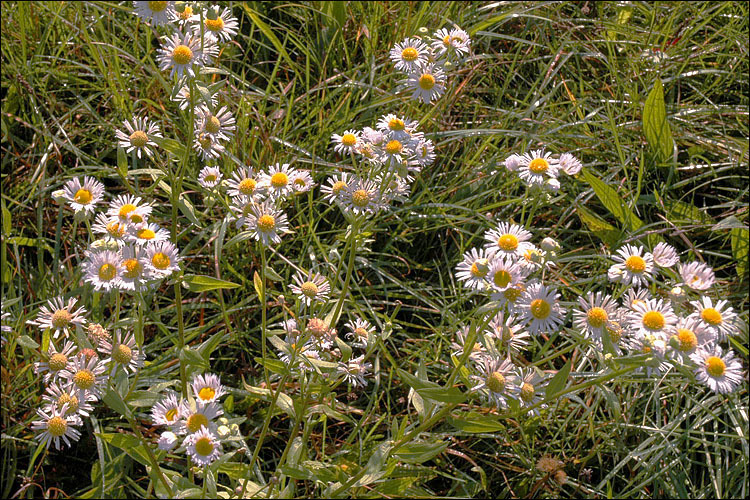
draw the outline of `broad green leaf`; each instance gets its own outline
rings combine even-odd
[[[461,431],[469,433],[491,433],[503,430],[506,427],[498,421],[497,417],[493,417],[476,413],[467,413],[458,418],[449,417],[447,420],[451,425]]]
[[[550,381],[547,386],[546,391],[546,397],[550,398],[559,392],[564,389],[571,369],[572,358],[570,358],[566,364],[555,375]]]
[[[253,277],[253,282],[255,290],[262,304],[263,300],[264,302],[263,284],[261,280],[260,276],[257,271],[255,271]]]
[[[736,272],[741,280],[748,271],[748,256],[749,238],[750,236],[747,228],[736,228],[736,227],[731,230],[731,241],[733,256],[736,262]]]
[[[340,350],[341,354],[341,358],[340,362],[347,363],[351,357],[352,353],[352,348],[345,342],[340,338],[336,335],[335,341]]]
[[[39,348],[39,344],[30,337],[27,335],[22,335],[18,337],[18,344],[19,344],[24,347],[31,349],[35,349]]]
[[[621,238],[621,234],[619,230],[583,207],[579,206],[576,209],[577,214],[584,225],[595,235],[609,246],[612,247],[616,245]]]
[[[53,249],[43,239],[39,239],[24,237],[12,237],[5,240],[10,244],[14,244],[24,246],[39,247],[39,246],[53,254]]]
[[[277,359],[272,359],[268,358],[264,360],[263,358],[259,357],[255,357],[254,360],[259,364],[267,368],[274,373],[283,375],[289,371],[287,364]]]
[[[3,233],[5,236],[9,236],[11,231],[11,215],[10,211],[6,208],[4,202],[2,205],[2,223]]]
[[[634,231],[641,227],[643,223],[627,206],[625,202],[616,190],[584,168],[582,172],[583,177],[592,188],[597,197],[608,211],[619,221],[623,224],[623,229],[630,231]]]
[[[192,366],[197,370],[209,370],[210,368],[204,357],[194,350],[187,346],[184,346],[180,352],[179,356],[180,362]]]
[[[454,387],[450,388],[446,388],[441,386],[436,388],[429,388],[415,389],[419,395],[425,398],[440,402],[456,404],[463,403],[466,399],[466,395],[459,389]]]
[[[183,276],[183,281],[188,287],[188,289],[194,292],[202,292],[217,289],[230,289],[240,287],[239,284],[203,275],[191,275],[193,274]]]
[[[117,169],[119,174],[122,178],[126,178],[128,171],[128,163],[127,154],[124,148],[118,146],[117,151]]]
[[[198,227],[201,227],[201,225],[195,214],[195,210],[192,204],[188,198],[184,193],[180,193],[178,197],[178,207],[183,214],[195,225]]]
[[[162,148],[166,150],[170,153],[179,158],[184,157],[185,153],[185,146],[177,141],[172,139],[166,138],[162,138],[154,137],[153,140]]]
[[[393,455],[397,457],[403,462],[413,464],[419,464],[428,461],[444,451],[450,443],[447,440],[442,442],[431,443],[419,442],[410,442],[399,448]]]
[[[120,433],[99,433],[98,436],[105,442],[122,450],[129,456],[143,465],[150,466],[151,464],[141,442],[136,436]]]
[[[653,88],[646,99],[643,116],[643,129],[647,140],[652,150],[660,161],[666,161],[672,156],[674,144],[669,124],[666,117],[663,86],[661,80],[657,77]]]
[[[128,418],[132,417],[131,411],[118,392],[111,387],[104,395],[102,398],[105,404],[118,413]]]

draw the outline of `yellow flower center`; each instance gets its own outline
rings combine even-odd
[[[68,423],[65,419],[59,416],[54,416],[48,420],[47,425],[47,430],[50,435],[54,437],[60,437],[64,435],[66,431]]]
[[[210,136],[205,134],[200,134],[198,138],[199,145],[200,145],[202,149],[207,150],[211,148],[213,142]]]
[[[112,351],[112,358],[118,363],[124,365],[130,363],[133,357],[133,353],[131,348],[124,344],[120,344]]]
[[[133,224],[138,224],[143,223],[145,219],[138,213],[136,212],[132,212],[129,217],[129,221]]]
[[[430,74],[423,74],[419,79],[418,83],[419,83],[420,88],[424,90],[428,90],[432,89],[435,85],[436,81],[434,76]]]
[[[293,183],[296,187],[300,189],[306,186],[306,182],[304,178],[302,177],[298,177],[294,179]]]
[[[153,239],[156,235],[154,231],[148,228],[144,228],[137,231],[136,234],[139,239],[149,240]]]
[[[448,47],[451,43],[451,37],[450,35],[446,35],[443,39],[442,41],[444,46]]]
[[[497,244],[499,248],[505,251],[512,251],[516,250],[519,244],[519,240],[515,235],[511,234],[504,234],[498,238]]]
[[[188,430],[192,433],[199,431],[202,426],[208,427],[208,419],[204,414],[200,413],[196,413],[187,418],[187,423],[186,423]]]
[[[74,414],[78,411],[79,407],[79,401],[77,397],[68,393],[62,393],[58,399],[57,403],[60,408],[65,404],[68,403],[68,408],[65,414],[66,416],[69,415]]]
[[[105,263],[100,268],[98,272],[98,277],[103,281],[109,281],[113,279],[116,275],[116,268],[113,264]]]
[[[125,204],[119,209],[118,213],[119,217],[123,218],[127,218],[130,213],[134,211],[137,207],[135,205],[128,203],[129,204]]]
[[[410,62],[415,61],[418,57],[418,52],[415,48],[411,47],[404,48],[401,55],[403,60]]]
[[[360,189],[352,193],[352,203],[356,206],[361,208],[367,206],[369,202],[370,197],[368,192],[364,189]]]
[[[168,2],[164,1],[149,1],[148,4],[149,9],[153,12],[161,12],[165,10]]]
[[[209,183],[215,182],[217,180],[217,176],[214,174],[207,174],[204,178],[204,182]]]
[[[319,291],[318,286],[314,283],[309,281],[302,284],[300,288],[303,294],[309,298],[313,298],[317,295]]]
[[[392,155],[400,153],[402,151],[403,147],[400,141],[393,139],[395,140],[392,140],[387,144],[385,149],[387,153]]]
[[[264,232],[268,232],[272,231],[275,227],[275,221],[274,217],[268,214],[265,214],[258,218],[257,225],[258,229]]]
[[[51,319],[52,326],[56,328],[62,328],[67,326],[72,320],[72,315],[65,309],[61,309],[54,312]]]
[[[608,319],[608,315],[605,309],[598,307],[592,307],[587,313],[587,320],[589,325],[594,328],[600,328],[606,325]]]
[[[123,265],[126,271],[122,274],[127,278],[132,279],[137,278],[141,274],[142,266],[137,259],[127,259],[123,261]]]
[[[530,306],[530,310],[533,317],[540,320],[546,318],[550,315],[551,311],[551,307],[549,303],[543,299],[536,299],[531,302]]]
[[[722,359],[715,356],[711,356],[705,359],[705,363],[706,369],[709,375],[713,377],[719,377],[723,376],[726,370],[726,365]]]
[[[676,335],[679,342],[679,350],[683,352],[691,352],[695,350],[698,345],[698,341],[697,337],[693,331],[687,329],[679,328]]]
[[[606,327],[606,329],[611,339],[614,344],[618,344],[623,334],[623,329],[617,323],[613,322],[609,322]]]
[[[503,270],[499,270],[494,274],[493,281],[495,285],[501,288],[507,287],[511,280],[511,274],[507,271]]]
[[[151,257],[151,262],[157,269],[166,270],[171,263],[171,260],[169,256],[162,252],[158,252]]]
[[[202,437],[196,441],[195,445],[195,449],[198,454],[202,456],[209,456],[214,450],[214,446],[211,441],[208,437]]]
[[[512,332],[511,328],[506,325],[503,325],[501,329],[502,333],[501,334],[501,338],[502,342],[506,343],[510,341],[514,336],[513,332]]]
[[[521,295],[523,291],[522,289],[518,288],[507,288],[503,293],[505,298],[510,302],[515,303],[517,300]]]
[[[221,122],[217,117],[212,115],[206,120],[205,129],[210,133],[214,134],[218,133],[221,127]]]
[[[487,378],[485,382],[486,386],[493,392],[498,393],[502,392],[505,386],[505,377],[501,373],[497,372],[492,372]]]
[[[211,31],[216,32],[222,31],[224,27],[224,21],[221,16],[217,16],[216,20],[206,19],[205,24],[207,28]]]
[[[721,325],[722,321],[722,317],[721,313],[714,308],[705,308],[701,313],[701,318],[706,322],[713,326]]]
[[[336,181],[333,185],[331,190],[333,195],[337,195],[343,190],[347,188],[347,184],[345,182],[341,181]]]
[[[110,222],[106,227],[108,234],[113,237],[122,237],[124,234],[124,228],[117,222]]]
[[[470,269],[472,276],[479,278],[486,276],[489,270],[487,263],[487,259],[482,259],[475,261],[472,265]]]
[[[366,338],[368,337],[369,333],[366,329],[359,327],[354,330],[354,333],[357,337]]]
[[[393,131],[401,131],[405,129],[405,125],[404,121],[398,118],[391,118],[388,123],[388,128]]]
[[[193,52],[188,46],[184,45],[177,45],[173,50],[172,55],[172,59],[175,64],[181,65],[185,65],[191,62],[193,58]]]
[[[543,158],[536,158],[529,163],[529,170],[535,174],[541,174],[546,172],[549,167],[549,163]]]
[[[665,324],[665,320],[664,316],[661,312],[657,311],[649,311],[643,315],[642,324],[647,328],[651,330],[660,330],[664,328]]]
[[[95,380],[95,376],[91,370],[86,369],[82,369],[75,374],[73,379],[77,387],[81,389],[87,390],[94,386]]]
[[[170,422],[173,422],[176,418],[178,413],[176,408],[170,408],[165,414],[165,419]]]
[[[63,369],[67,366],[68,359],[66,355],[61,353],[55,353],[50,357],[49,361],[49,365],[50,371],[56,372]]]
[[[250,195],[256,190],[257,182],[253,179],[248,179],[244,179],[240,182],[238,186],[238,190],[244,195]]]
[[[205,401],[209,401],[213,399],[216,393],[216,392],[213,388],[209,387],[202,387],[198,393],[198,397],[202,400]]]
[[[89,190],[81,188],[75,193],[74,197],[74,201],[82,205],[87,205],[92,201],[93,197],[92,193]]]
[[[271,185],[276,188],[280,188],[284,187],[288,184],[289,180],[288,175],[282,172],[276,172],[271,178]]]
[[[355,145],[357,141],[355,135],[350,133],[348,133],[343,135],[341,139],[341,143],[345,146],[350,147]]]
[[[147,145],[148,140],[148,136],[144,131],[136,130],[129,137],[131,145],[137,148],[141,148]]]
[[[186,5],[183,11],[184,12],[179,12],[178,15],[181,20],[188,20],[193,14],[193,12],[192,7]]]
[[[533,385],[527,382],[524,382],[521,388],[520,392],[520,396],[523,401],[527,403],[531,402],[535,395],[535,389]]]
[[[642,257],[634,255],[627,258],[625,264],[626,269],[632,273],[636,273],[638,274],[643,273],[646,269],[646,262]]]

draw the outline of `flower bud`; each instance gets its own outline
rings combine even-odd
[[[540,247],[544,250],[548,252],[558,252],[561,248],[560,244],[554,239],[549,237],[545,237],[541,242]]]

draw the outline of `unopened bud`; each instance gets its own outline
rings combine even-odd
[[[52,192],[52,197],[55,202],[59,204],[63,204],[66,200],[65,196],[65,192],[63,189],[59,189]]]
[[[541,242],[540,247],[544,250],[548,252],[558,252],[561,248],[560,244],[554,239],[549,237],[545,237]]]

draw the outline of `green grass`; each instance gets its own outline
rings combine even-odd
[[[573,309],[578,293],[594,288],[610,265],[603,253],[631,240],[662,238],[677,248],[684,260],[702,259],[716,270],[714,297],[728,300],[745,324],[729,345],[748,367],[748,315],[748,8],[744,3],[569,3],[235,2],[233,8],[241,33],[223,50],[211,81],[221,82],[223,98],[238,119],[238,133],[220,164],[226,176],[240,162],[261,168],[279,161],[310,170],[319,184],[339,166],[330,145],[331,134],[372,125],[385,113],[406,113],[435,143],[439,161],[416,176],[410,199],[367,227],[369,251],[360,251],[342,319],[359,314],[392,333],[373,359],[378,375],[364,390],[316,395],[319,411],[300,420],[299,434],[290,435],[295,419],[276,409],[251,479],[262,485],[276,472],[287,442],[291,444],[284,466],[315,460],[328,468],[313,472],[325,482],[346,481],[347,471],[390,472],[379,480],[344,491],[351,496],[745,497],[748,493],[748,384],[729,396],[715,395],[673,370],[664,379],[631,374],[556,398],[542,417],[510,416],[485,432],[467,432],[441,418],[418,436],[422,443],[448,443],[442,453],[414,466],[375,453],[381,443],[402,438],[429,417],[417,414],[407,383],[395,367],[443,385],[454,367],[449,354],[456,329],[478,322],[480,305],[455,282],[454,269],[463,252],[482,244],[483,232],[505,219],[527,224],[537,240],[551,233],[562,245],[558,277],[571,287],[563,293],[563,307]],[[209,366],[233,392],[233,410],[249,446],[249,457],[234,456],[236,467],[216,480],[233,490],[254,449],[270,404],[244,387],[261,385],[261,306],[252,281],[262,259],[250,241],[231,242],[237,231],[223,220],[225,209],[203,194],[196,180],[203,163],[191,157],[180,180],[173,175],[177,164],[161,153],[154,162],[119,158],[113,131],[138,112],[158,120],[166,137],[182,142],[190,133],[190,118],[169,100],[173,85],[154,63],[158,38],[131,14],[131,3],[13,2],[2,8],[2,297],[15,329],[2,349],[2,496],[153,496],[145,465],[95,433],[134,434],[123,417],[100,402],[75,447],[38,455],[30,425],[44,389],[32,371],[40,349],[20,338],[26,334],[41,344],[40,331],[25,324],[48,298],[63,294],[80,297],[94,320],[113,321],[115,302],[111,295],[94,296],[78,268],[88,236],[67,211],[60,224],[51,193],[73,176],[95,175],[113,195],[132,189],[157,202],[156,217],[168,228],[174,215],[185,273],[212,276],[240,284],[236,289],[196,293],[181,290],[186,344],[217,342]],[[417,105],[395,92],[400,79],[386,56],[391,46],[425,26],[431,31],[455,23],[473,36],[473,57],[453,76],[446,95],[433,106]],[[334,248],[343,257],[347,222],[338,209],[325,204],[317,191],[287,209],[293,231],[267,258],[282,280],[266,282],[272,299],[287,291],[294,269],[283,258],[306,268],[314,261],[335,263]],[[586,171],[614,189],[615,200],[596,194],[584,174],[569,180],[551,200],[528,199],[523,184],[500,164],[509,154],[540,148],[581,157]],[[178,316],[173,287],[164,285],[143,308],[148,361],[136,389],[180,378]],[[545,370],[559,370],[571,359],[576,384],[600,374],[602,368],[570,334],[538,339],[524,358]],[[645,102],[658,77],[663,84],[667,118],[675,147],[670,155],[658,155],[643,129]],[[534,467],[545,454],[563,461],[569,481],[560,487]],[[287,482],[289,496],[322,496],[335,491],[303,479]],[[158,180],[181,191],[194,208],[197,225],[176,209]],[[479,399],[471,398],[449,411],[454,420],[489,412]],[[136,409],[138,427],[150,439],[156,435],[144,407]],[[134,301],[125,299],[119,325],[132,327],[136,315]],[[283,308],[271,306],[269,324],[284,319]],[[666,56],[655,63],[641,54],[654,48]],[[456,371],[456,385],[466,394],[465,373]],[[166,468],[184,472],[184,461],[168,462]],[[335,395],[337,412],[320,413]],[[290,383],[288,393],[299,403],[303,395]]]

